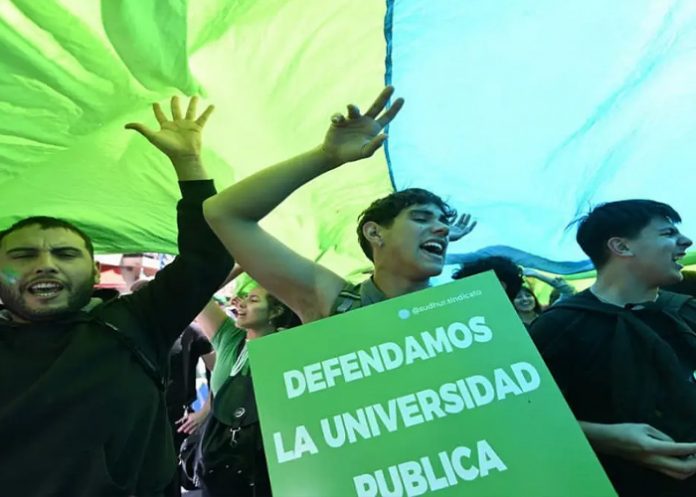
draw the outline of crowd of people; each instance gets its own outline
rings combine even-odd
[[[8,496],[176,496],[184,479],[193,481],[208,496],[271,496],[246,348],[246,341],[427,288],[443,270],[449,243],[463,235],[455,210],[433,192],[413,187],[376,200],[359,216],[356,238],[374,270],[362,283],[354,284],[329,269],[298,254],[265,231],[258,223],[297,189],[323,174],[376,153],[386,139],[383,129],[397,116],[404,103],[388,86],[364,113],[350,104],[345,115],[336,113],[321,144],[307,152],[263,170],[217,193],[200,157],[202,133],[213,107],[199,114],[194,96],[184,113],[176,96],[171,102],[171,118],[155,103],[158,131],[139,123],[127,124],[168,157],[178,178],[182,196],[177,207],[179,256],[149,281],[125,296],[96,296],[92,291],[99,274],[91,239],[77,225],[50,217],[27,217],[0,232],[0,393],[0,438],[3,442],[0,488]],[[696,379],[696,303],[690,296],[660,289],[682,281],[680,260],[692,242],[677,229],[681,216],[669,205],[649,200],[621,200],[596,206],[578,221],[577,241],[597,269],[596,283],[578,294],[565,281],[519,267],[508,259],[493,257],[466,264],[452,276],[457,279],[491,269],[495,272],[620,496],[681,496],[696,493]],[[210,298],[242,269],[260,285],[234,302],[234,319]],[[198,357],[209,357],[211,398],[202,411],[191,413],[191,372]],[[543,308],[525,278],[538,278],[554,287],[554,303]],[[177,470],[176,454],[182,441],[190,446]]]

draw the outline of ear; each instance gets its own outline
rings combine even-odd
[[[373,221],[369,221],[364,224],[362,228],[362,232],[366,239],[373,245],[379,246],[381,247],[384,243],[382,236],[382,226]]]
[[[611,237],[607,242],[607,247],[611,253],[617,256],[624,257],[629,257],[634,255],[630,248],[626,239],[621,237]]]
[[[281,306],[275,306],[269,313],[269,320],[275,319],[283,314],[284,310]]]
[[[101,270],[101,266],[100,262],[96,261],[95,260],[93,271],[94,269],[94,283],[95,285],[99,283],[100,282]]]

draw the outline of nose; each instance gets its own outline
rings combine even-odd
[[[440,221],[436,221],[434,226],[433,228],[433,232],[438,235],[443,237],[447,237],[449,234],[450,228],[449,224]]]
[[[681,246],[685,249],[692,245],[693,243],[693,241],[689,238],[685,236],[682,236],[679,245]]]
[[[39,254],[36,260],[36,264],[33,272],[36,274],[54,274],[58,272],[57,266],[56,266],[54,258],[50,252],[46,251]]]

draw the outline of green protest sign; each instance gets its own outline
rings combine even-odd
[[[493,273],[488,273],[394,299],[250,342],[249,352],[266,453],[274,495],[285,497],[409,497],[437,492],[437,496],[600,497],[616,495],[573,416]]]

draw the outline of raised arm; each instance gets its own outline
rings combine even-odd
[[[177,175],[183,197],[177,206],[178,242],[179,254],[175,260],[156,275],[155,279],[139,291],[125,298],[131,309],[141,316],[145,328],[152,333],[158,333],[159,342],[168,350],[178,335],[194,318],[205,305],[232,269],[232,259],[206,223],[202,213],[202,201],[215,193],[214,186],[200,160],[202,130],[213,108],[209,107],[197,118],[197,97],[192,97],[185,115],[181,112],[178,97],[171,99],[171,119],[167,118],[158,104],[153,105],[154,115],[161,129],[155,131],[140,123],[130,123],[125,127],[137,131],[169,158]]]
[[[224,322],[228,319],[230,319],[227,315],[214,300],[210,300],[196,318],[196,322],[199,326],[201,330],[208,338],[211,342]]]
[[[565,279],[559,276],[557,277],[552,277],[548,276],[543,273],[532,268],[523,268],[523,275],[537,279],[545,283],[558,290],[562,298],[564,298],[573,295],[575,291],[574,287],[568,283]]]
[[[349,105],[347,117],[339,114],[333,116],[323,144],[301,155],[261,171],[234,185],[204,203],[204,214],[214,232],[250,276],[299,315],[304,323],[327,316],[335,300],[345,283],[342,278],[324,267],[297,254],[258,226],[259,221],[297,189],[314,178],[343,164],[371,156],[387,138],[381,131],[397,114],[404,101],[398,98],[389,109],[384,111],[394,88],[387,87],[364,115],[353,105]]]

